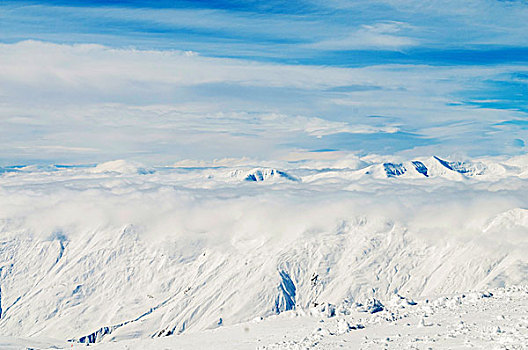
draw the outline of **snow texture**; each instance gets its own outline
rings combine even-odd
[[[149,348],[161,346],[187,347],[190,340],[204,348],[217,337],[234,337],[242,343],[263,349],[336,348],[346,342],[370,348],[388,346],[401,349],[435,343],[447,347],[452,346],[494,344],[520,350],[527,339],[526,319],[528,268],[528,187],[528,162],[526,156],[508,159],[490,158],[460,161],[446,160],[436,157],[396,161],[363,159],[356,168],[287,163],[209,167],[162,167],[151,169],[138,164],[120,161],[91,166],[7,167],[0,176],[0,323],[2,348],[76,346],[93,342],[104,348]],[[238,338],[233,332],[253,326],[261,330]],[[505,316],[496,322],[488,320],[490,315]],[[286,335],[284,340],[265,333]],[[258,183],[246,179],[252,174]]]

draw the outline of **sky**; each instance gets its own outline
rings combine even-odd
[[[185,159],[205,160],[246,157],[257,160],[307,158],[352,153],[360,156],[374,154],[390,157],[440,156],[454,158],[524,154],[528,146],[528,1],[471,0],[467,1],[362,0],[288,1],[6,1],[0,2],[0,165],[44,163],[77,164],[129,159],[155,165],[170,164]]]

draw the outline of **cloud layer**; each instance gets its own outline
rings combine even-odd
[[[0,162],[4,164],[43,162],[97,162],[120,158],[130,158],[156,164],[171,163],[183,159],[208,159],[229,157],[280,158],[293,152],[332,150],[355,153],[469,155],[518,154],[526,151],[527,60],[528,46],[524,32],[528,10],[523,2],[469,1],[462,10],[457,2],[432,2],[426,5],[414,1],[340,2],[309,2],[285,6],[215,2],[199,6],[193,2],[161,2],[155,7],[139,1],[125,1],[113,6],[95,2],[89,6],[77,1],[48,1],[38,4],[8,1],[0,7],[6,21],[0,39],[0,107]]]

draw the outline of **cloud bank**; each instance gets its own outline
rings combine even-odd
[[[18,44],[0,44],[0,105],[3,163],[54,162],[96,162],[119,158],[128,158],[154,163],[169,163],[186,158],[207,159],[248,156],[267,160],[298,150],[330,149],[361,154],[373,153],[392,154],[400,152],[430,154],[432,147],[443,155],[458,151],[468,155],[496,154],[515,154],[523,151],[526,137],[523,125],[516,122],[524,119],[524,110],[487,104],[494,99],[469,100],[493,81],[510,81],[515,77],[517,84],[526,84],[513,73],[527,69],[520,65],[466,66],[381,65],[352,68],[261,63],[238,59],[205,57],[182,51],[160,51],[110,48],[98,45],[62,45],[25,40]],[[506,93],[510,87],[505,85],[497,93]]]

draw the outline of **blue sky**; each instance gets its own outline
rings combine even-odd
[[[462,157],[481,155],[516,154],[525,152],[528,71],[528,2],[476,0],[466,1],[311,1],[3,1],[0,6],[0,122],[1,162],[93,162],[125,157],[163,163],[184,158],[254,157],[258,159],[287,158],[288,152],[330,149],[346,152],[413,155],[437,153]]]

